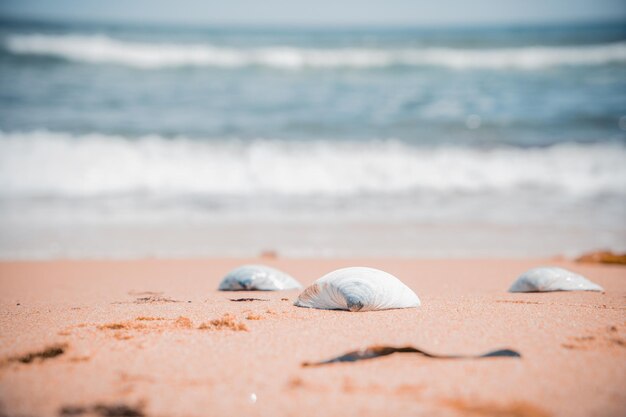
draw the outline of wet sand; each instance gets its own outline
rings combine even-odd
[[[371,260],[210,259],[193,260],[0,262],[0,416],[234,416],[373,416],[388,415],[461,416],[618,416],[626,414],[626,267],[579,264],[556,260]],[[305,285],[334,268],[353,265],[375,266],[394,274],[415,290],[423,302],[421,308],[357,313],[304,309],[291,305],[299,292],[216,292],[219,280],[232,266],[260,261],[292,273]],[[559,265],[583,274],[604,287],[606,293],[507,294],[510,283],[524,270],[539,265]],[[438,360],[412,354],[396,354],[372,360],[302,368],[302,362],[317,361],[371,345],[413,346],[441,354],[478,354],[497,348],[512,348],[522,353],[522,359]],[[230,301],[250,297],[261,300]]]

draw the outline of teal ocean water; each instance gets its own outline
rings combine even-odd
[[[520,255],[579,251],[600,247],[625,248],[626,240],[626,25],[621,23],[559,26],[433,29],[400,28],[316,29],[208,28],[69,24],[3,21],[0,25],[0,236],[0,257],[115,256],[172,255],[170,247],[135,244],[117,252],[115,240],[103,232],[112,228],[198,226],[238,224],[319,225],[331,230],[337,225],[364,224],[429,226],[484,225],[487,229],[532,228],[555,237],[551,248],[533,249],[530,240]],[[433,248],[393,246],[393,239],[372,240],[367,253],[414,255],[451,254],[510,254],[500,240],[488,241],[476,252],[458,242]],[[294,255],[363,254],[363,242],[344,243],[335,251],[330,237],[321,245],[312,234],[287,240]],[[252,246],[231,239],[230,249],[221,251],[219,244],[199,251],[196,244],[181,238],[174,255],[246,254],[281,243],[257,238]],[[93,245],[71,238],[85,229],[101,231],[105,242]]]

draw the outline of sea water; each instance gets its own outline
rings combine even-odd
[[[626,25],[620,23],[558,26],[467,28],[329,28],[301,29],[194,27],[50,23],[3,21],[0,25],[0,258],[191,256],[254,255],[265,249],[293,256],[512,256],[568,254],[599,248],[626,249]]]

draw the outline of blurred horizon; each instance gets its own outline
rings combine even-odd
[[[398,31],[452,31],[509,30],[513,31],[523,29],[545,29],[562,27],[577,28],[582,27],[621,26],[626,25],[626,16],[609,18],[587,19],[568,21],[559,20],[548,21],[497,22],[475,23],[444,23],[430,24],[426,23],[402,24],[384,23],[342,24],[327,24],[304,25],[283,23],[279,24],[266,23],[262,24],[244,23],[210,23],[150,22],[114,20],[49,18],[44,16],[40,17],[6,16],[0,14],[0,23],[11,25],[24,25],[37,24],[55,26],[99,27],[133,29],[146,29],[187,30],[191,31],[216,30],[251,31],[317,32],[366,31],[370,30],[391,32]]]
[[[0,19],[68,23],[86,23],[105,24],[179,26],[232,26],[237,28],[242,26],[288,28],[292,27],[321,29],[342,26],[349,28],[368,27],[419,27],[432,28],[521,26],[626,22],[626,4],[618,0],[558,0],[547,3],[537,0],[522,2],[511,0],[478,0],[470,3],[453,0],[426,1],[396,0],[345,1],[338,4],[328,0],[322,0],[312,3],[283,0],[269,0],[262,3],[246,0],[216,3],[197,0],[184,0],[173,3],[163,0],[137,0],[130,2],[115,0],[107,2],[68,0],[57,0],[53,4],[42,0],[6,0],[0,4]]]

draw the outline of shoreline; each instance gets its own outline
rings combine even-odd
[[[9,415],[93,415],[121,406],[145,416],[260,415],[404,415],[549,416],[624,415],[626,406],[626,346],[626,267],[586,264],[557,259],[321,259],[216,258],[210,259],[161,259],[114,261],[0,261],[0,304],[3,313],[0,323],[0,412]],[[290,272],[305,286],[328,271],[344,266],[365,265],[389,271],[413,289],[423,302],[420,308],[355,313],[306,309],[291,305],[300,291],[262,292],[217,292],[218,281],[229,269],[245,263],[262,263]],[[539,265],[561,266],[579,272],[606,288],[604,293],[577,292],[511,294],[506,289],[521,272]],[[441,354],[476,354],[499,348],[512,348],[522,353],[522,359],[502,358],[444,361],[401,353],[371,360],[309,368],[302,367],[302,362],[322,360],[370,345],[412,346]],[[230,301],[247,297],[260,298],[254,301]]]
[[[16,218],[12,217],[0,222],[0,262],[23,259],[53,260],[58,259],[74,260],[89,259],[125,260],[130,259],[201,259],[208,254],[220,258],[251,258],[268,251],[276,253],[282,258],[332,259],[343,258],[446,259],[450,258],[485,259],[575,257],[583,253],[609,248],[620,253],[626,251],[626,235],[624,229],[616,228],[609,232],[589,226],[574,227],[555,224],[549,227],[544,225],[468,223],[432,224],[396,221],[380,222],[324,222],[314,223],[295,221],[280,222],[276,221],[214,222],[207,223],[191,219],[187,222],[101,225],[86,223],[69,224],[62,222],[54,227],[37,224],[23,224]]]

